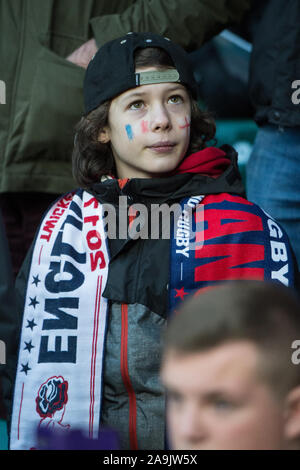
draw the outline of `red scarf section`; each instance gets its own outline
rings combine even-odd
[[[197,173],[213,177],[216,177],[220,175],[227,169],[230,164],[230,160],[226,157],[226,153],[220,149],[215,147],[209,147],[202,150],[192,154],[183,159],[179,166],[172,172],[169,174],[172,175],[186,173]]]

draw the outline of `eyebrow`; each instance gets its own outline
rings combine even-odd
[[[148,92],[146,91],[136,91],[131,94],[123,98],[122,101],[123,102],[130,100],[136,97],[139,98],[144,96],[148,94]],[[184,85],[178,83],[176,85],[169,88],[168,87],[167,93],[176,91],[177,90],[185,91],[187,94],[187,91],[184,86]]]
[[[203,397],[204,401],[209,402],[214,402],[220,399],[232,399],[235,397],[230,392],[226,391],[212,391],[204,394]]]
[[[212,391],[208,391],[200,394],[197,396],[200,398],[205,402],[212,403],[221,398],[222,399],[234,399],[235,397],[236,396],[229,392],[231,391],[213,390]],[[164,384],[164,387],[167,393],[167,394],[171,394],[178,395],[183,397],[185,395],[181,393],[181,392],[174,388],[170,386]]]

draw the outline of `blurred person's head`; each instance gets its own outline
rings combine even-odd
[[[170,321],[164,337],[164,350],[161,375],[167,394],[167,417],[170,442],[172,449],[281,449],[300,448],[300,366],[293,358],[297,352],[292,349],[300,337],[300,305],[294,293],[282,285],[257,281],[238,281],[210,289],[186,301],[179,312]]]

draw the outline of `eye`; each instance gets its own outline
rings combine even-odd
[[[183,103],[183,98],[179,95],[174,95],[172,96],[168,99],[168,102],[172,103],[170,104],[179,104]]]
[[[167,389],[166,394],[168,402],[174,404],[178,404],[182,403],[183,399],[183,398],[179,393],[172,391],[168,391]]]
[[[214,407],[216,411],[225,412],[230,411],[234,409],[234,404],[228,400],[224,399],[219,399],[214,402]]]
[[[140,101],[136,101],[129,104],[129,109],[135,110],[139,110],[143,108],[144,103],[141,99]]]

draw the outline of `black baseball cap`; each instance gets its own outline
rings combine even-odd
[[[108,42],[101,46],[89,64],[85,74],[83,91],[84,95],[85,115],[95,109],[101,104],[106,101],[114,98],[120,94],[130,89],[135,88],[141,85],[166,82],[179,82],[186,86],[190,91],[193,97],[197,100],[197,84],[194,78],[191,62],[187,53],[182,47],[176,44],[169,39],[154,33],[140,33],[130,32],[124,36]],[[161,71],[152,71],[139,73],[135,73],[134,54],[137,48],[155,47],[163,49],[171,58],[175,69],[169,69]]]

